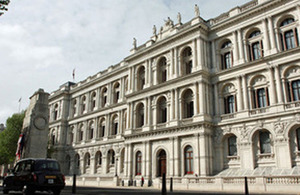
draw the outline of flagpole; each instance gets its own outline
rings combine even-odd
[[[18,102],[19,102],[19,103],[18,113],[22,112],[20,111],[21,109],[21,103],[22,97],[21,97]]]

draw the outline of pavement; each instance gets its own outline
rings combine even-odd
[[[162,195],[162,191],[154,188],[142,187],[116,187],[112,188],[106,187],[108,188],[98,187],[77,187],[76,190],[76,195]],[[221,192],[210,192],[188,191],[181,191],[175,190],[177,191],[170,192],[168,191],[166,195],[243,195],[244,193]],[[71,195],[72,193],[72,187],[70,186],[66,186],[64,190],[62,191],[61,195]],[[253,195],[276,195],[278,194],[270,193],[251,193],[251,192],[248,194]],[[13,195],[22,195],[22,193],[20,192],[11,192],[8,194]],[[43,195],[48,194],[50,193],[44,192],[37,192],[36,195]],[[3,194],[2,189],[2,185],[0,188],[0,194]],[[293,195],[291,194],[284,194],[287,195]],[[277,195],[283,195],[281,194],[283,193],[279,194]]]

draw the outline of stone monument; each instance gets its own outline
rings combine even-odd
[[[48,100],[49,94],[42,89],[37,90],[30,98],[30,104],[26,111],[26,112],[23,124],[22,132],[25,136],[24,146],[21,154],[21,158],[46,158],[47,156],[48,137],[49,127],[48,118],[49,120],[49,115]]]

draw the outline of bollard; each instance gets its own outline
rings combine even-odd
[[[122,186],[124,186],[124,180],[122,180]]]
[[[249,195],[248,187],[247,178],[246,176],[245,178],[245,195]]]
[[[167,174],[163,173],[162,182],[162,195],[166,195],[167,194],[166,189],[166,175]]]
[[[149,188],[152,184],[151,185],[151,180],[149,178],[148,182],[148,186]]]
[[[136,180],[133,181],[133,186],[136,186]]]
[[[170,192],[173,192],[173,178],[171,176],[170,181]]]
[[[76,194],[76,174],[74,174],[73,177],[73,181],[72,190],[72,194]]]

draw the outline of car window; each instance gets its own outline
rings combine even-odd
[[[16,173],[22,172],[25,168],[26,162],[24,161],[25,162],[21,162],[17,164],[14,170],[14,172],[18,172]]]
[[[44,160],[46,161],[37,161],[35,165],[35,170],[39,171],[44,170],[51,170],[60,171],[60,168],[58,162],[54,161],[48,161]]]
[[[23,171],[27,172],[31,172],[31,165],[32,167],[31,161],[30,161],[26,162],[26,163],[24,167],[24,170]]]

